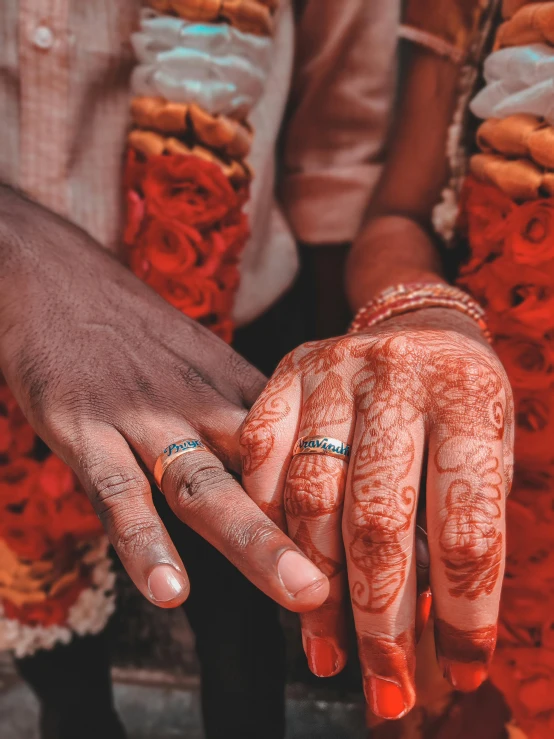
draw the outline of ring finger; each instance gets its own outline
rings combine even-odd
[[[342,515],[354,413],[352,401],[345,393],[338,398],[338,394],[316,388],[308,397],[304,406],[300,426],[300,435],[304,451],[297,444],[297,452],[290,463],[285,490],[285,504],[288,532],[292,539],[330,580],[329,597],[320,609],[301,615],[303,644],[311,671],[321,677],[329,677],[343,670],[347,656],[347,641],[345,603],[346,585],[345,558],[342,540]],[[324,383],[328,384],[334,379],[328,375]],[[337,375],[333,381],[337,383],[341,380]]]
[[[316,607],[324,601],[328,592],[327,578],[307,559],[303,556],[286,535],[266,517],[219,461],[206,447],[195,445],[190,451],[175,457],[166,469],[161,484],[165,497],[176,515],[221,552],[259,588],[283,606],[295,612]],[[182,425],[178,434],[167,434],[158,448],[166,448],[168,442],[187,441],[198,442],[198,435],[192,428]],[[153,456],[144,450],[141,455],[152,470],[155,462]]]

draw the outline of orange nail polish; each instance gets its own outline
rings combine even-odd
[[[432,604],[432,595],[430,591],[425,592],[420,594],[417,600],[416,611],[416,642],[419,642],[428,622],[430,616]]]
[[[325,639],[321,638],[308,638],[306,641],[306,652],[310,669],[317,677],[329,677],[333,675],[338,671],[339,665],[339,657],[333,645]]]
[[[382,718],[389,719],[396,719],[401,717],[404,713],[406,709],[404,698],[401,690],[399,686],[387,680],[373,676],[366,679],[364,685],[366,697],[371,708],[374,713]]]
[[[455,689],[464,692],[471,692],[477,690],[480,686],[487,678],[488,674],[486,669],[481,663],[470,663],[450,662],[444,661],[445,669],[443,673]]]

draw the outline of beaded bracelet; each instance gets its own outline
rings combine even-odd
[[[492,337],[485,321],[485,312],[481,306],[466,293],[455,287],[440,283],[406,283],[387,288],[358,311],[347,333],[356,333],[370,328],[390,318],[424,308],[447,308],[457,310],[475,321],[488,341],[491,342]]]

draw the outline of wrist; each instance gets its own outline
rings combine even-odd
[[[4,321],[4,316],[7,307],[24,300],[25,284],[37,277],[39,262],[36,246],[39,241],[40,223],[37,228],[37,215],[41,209],[6,186],[0,185],[0,329]]]
[[[438,282],[432,283],[426,282],[401,284],[388,288],[380,293],[359,310],[350,327],[349,333],[357,333],[370,330],[374,327],[391,319],[404,316],[408,314],[418,313],[422,310],[446,310],[453,314],[463,315],[467,319],[471,319],[489,342],[490,336],[485,319],[485,310],[468,294],[456,287]]]

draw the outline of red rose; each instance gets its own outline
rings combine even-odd
[[[212,279],[192,279],[185,282],[168,280],[165,293],[159,293],[175,307],[193,319],[199,319],[220,313],[222,295],[217,285]]]
[[[137,190],[140,194],[142,186],[142,182],[149,164],[149,160],[144,156],[131,147],[129,147],[127,153],[124,169],[123,184],[125,191],[132,190]]]
[[[204,253],[202,257],[199,261],[198,270],[198,274],[207,277],[215,275],[222,269],[230,265],[234,266],[238,263],[238,259],[245,245],[248,234],[248,232],[242,229],[241,225],[237,224],[233,226],[229,226],[220,231],[215,230],[207,234],[204,243]]]
[[[4,454],[8,452],[11,446],[12,442],[12,436],[9,419],[5,417],[0,416],[0,454]]]
[[[228,265],[224,265],[218,272],[216,277],[217,281],[221,288],[222,292],[230,297],[231,305],[232,307],[234,296],[240,283],[240,274],[236,265],[232,264]]]
[[[507,231],[509,215],[516,206],[510,198],[494,186],[479,181],[473,177],[468,177],[465,181],[460,200],[460,212],[459,227],[466,233],[471,251],[470,262],[462,268],[462,274],[471,271],[488,258],[502,252],[503,244]]]
[[[228,213],[241,208],[241,202],[235,190],[217,165],[194,156],[178,155],[151,157],[142,184],[146,202],[147,213],[171,222],[176,221],[199,228],[209,228],[224,218]]]
[[[90,502],[84,492],[80,489],[75,489],[72,493],[62,500],[55,501],[49,500],[49,504],[51,525],[49,525],[49,533],[54,541],[66,540],[68,536],[80,541],[93,539],[103,534],[103,528]]]
[[[509,234],[507,241],[513,260],[520,264],[539,265],[554,259],[554,212],[552,200],[540,200],[526,203],[520,206],[512,212],[508,222]]]
[[[530,338],[541,341],[546,333],[554,328],[554,281],[549,272],[525,265],[516,264],[507,253],[490,261],[486,262],[471,274],[467,274],[459,280],[460,284],[473,294],[488,311],[487,320],[493,335],[525,334]]]
[[[21,500],[29,498],[35,489],[37,481],[37,475],[40,468],[38,463],[29,459],[23,458],[14,462],[4,466],[0,466],[0,507],[4,508],[6,506]]]
[[[139,258],[138,254],[142,255],[144,263],[150,265],[159,272],[165,275],[178,275],[188,272],[197,262],[199,254],[202,248],[202,238],[200,234],[195,228],[180,222],[151,218],[143,229],[137,241],[137,247],[138,253],[135,259]]]
[[[124,243],[129,246],[133,246],[138,235],[145,216],[145,204],[143,199],[136,190],[128,190],[126,193],[126,225],[123,237]]]
[[[519,401],[516,411],[516,421],[519,427],[529,432],[540,432],[544,430],[549,423],[550,413],[549,407],[542,398],[524,397]]]
[[[31,452],[35,444],[36,436],[7,386],[0,385],[0,454],[8,457],[12,463],[21,457]]]
[[[496,350],[505,368],[511,383],[516,388],[522,388],[533,390],[546,389],[554,383],[554,368],[551,353],[544,345],[533,341],[524,336],[516,336],[509,338],[499,337],[495,344]]]
[[[243,212],[239,212],[233,223],[228,224],[222,228],[221,234],[227,245],[226,253],[231,259],[237,260],[244,248],[250,234],[248,220],[247,216]]]

